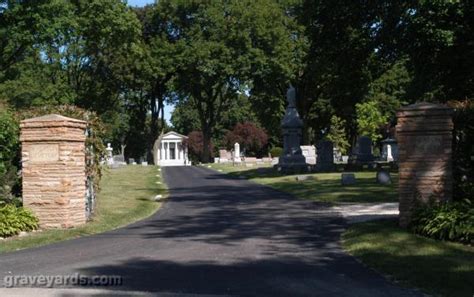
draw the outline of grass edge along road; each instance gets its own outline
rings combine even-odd
[[[399,228],[396,220],[382,220],[351,225],[342,236],[342,244],[344,249],[367,265],[401,284],[419,288],[435,296],[461,296],[472,297],[474,293],[474,247],[456,243],[440,241],[415,235],[406,230]]]
[[[162,178],[160,169],[156,166],[146,166],[130,165],[115,169],[110,169],[106,171],[101,181],[101,190],[98,194],[96,208],[94,215],[91,221],[84,225],[76,228],[66,229],[43,230],[29,233],[24,236],[8,238],[0,240],[0,253],[40,246],[60,241],[103,232],[118,228],[148,217],[157,211],[162,203],[155,202],[153,198],[159,194],[166,196],[167,190]]]

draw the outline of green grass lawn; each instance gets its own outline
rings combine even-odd
[[[268,166],[257,168],[248,168],[244,166],[235,166],[224,164],[209,164],[203,166],[208,166],[212,169],[227,173],[233,176],[242,176],[248,179],[261,184],[267,185],[276,189],[292,194],[297,197],[307,199],[323,202],[335,203],[340,202],[353,202],[357,203],[376,202],[398,202],[397,186],[398,182],[398,173],[391,173],[393,182],[393,185],[380,185],[375,182],[376,172],[368,171],[355,172],[357,182],[355,185],[345,186],[341,186],[341,173],[313,173],[309,174],[312,178],[306,181],[296,181],[296,175],[282,175]]]
[[[131,223],[151,215],[159,208],[161,204],[150,199],[158,194],[166,195],[166,188],[163,183],[157,184],[158,181],[162,181],[157,167],[153,166],[126,166],[106,172],[101,181],[101,190],[97,198],[96,212],[93,217],[92,221],[83,226],[71,229],[61,230],[47,230],[31,233],[23,237],[17,237],[6,239],[0,241],[0,253],[42,245],[64,240],[111,230]]]
[[[474,247],[460,244],[439,241],[418,236],[408,232],[398,227],[395,221],[375,221],[366,223],[357,224],[350,227],[343,236],[343,245],[346,250],[366,264],[380,272],[404,284],[417,287],[436,296],[461,296],[472,297],[474,293]]]

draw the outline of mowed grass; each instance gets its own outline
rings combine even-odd
[[[461,296],[472,297],[474,293],[474,247],[460,244],[439,241],[418,236],[398,227],[396,221],[376,221],[352,225],[343,235],[343,246],[351,254],[378,271],[405,285],[414,286],[422,289],[426,292],[438,296]]]
[[[233,166],[230,164],[209,164],[210,168],[236,176],[244,177],[255,182],[292,194],[297,197],[317,201],[329,203],[346,202],[358,203],[377,202],[398,202],[398,196],[397,190],[398,182],[398,173],[391,173],[393,183],[390,185],[381,185],[375,182],[376,172],[368,171],[355,172],[357,182],[355,185],[345,186],[341,186],[341,172],[333,173],[322,173],[300,174],[310,176],[310,180],[300,181],[295,180],[298,175],[282,175],[268,165],[257,168],[248,168],[244,166]]]
[[[96,211],[91,221],[83,226],[71,229],[61,230],[46,230],[30,233],[23,237],[17,237],[6,239],[0,241],[0,253],[33,247],[87,235],[103,232],[121,227],[149,216],[155,212],[161,204],[150,199],[158,194],[165,195],[167,191],[165,186],[161,179],[161,174],[156,166],[126,166],[118,169],[108,170],[104,175],[101,181],[101,190],[97,197]],[[161,181],[161,185],[156,183]]]

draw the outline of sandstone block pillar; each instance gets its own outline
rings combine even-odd
[[[402,108],[397,113],[397,123],[396,130],[399,152],[399,208],[400,212],[399,221],[400,226],[406,227],[410,224],[412,213],[416,198],[421,203],[426,203],[430,200],[441,201],[451,200],[453,183],[452,176],[452,133],[453,127],[452,116],[453,110],[445,106],[427,103],[421,103]]]
[[[85,137],[86,122],[57,115],[48,115],[22,121],[20,125],[21,130],[22,156],[23,198],[23,205],[32,210],[39,219],[41,228],[68,228],[86,223],[86,186]]]

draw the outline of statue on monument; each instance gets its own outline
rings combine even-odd
[[[287,96],[286,94],[288,105],[288,107],[296,107],[296,92],[294,87],[290,84],[290,86],[288,90],[287,91]]]

